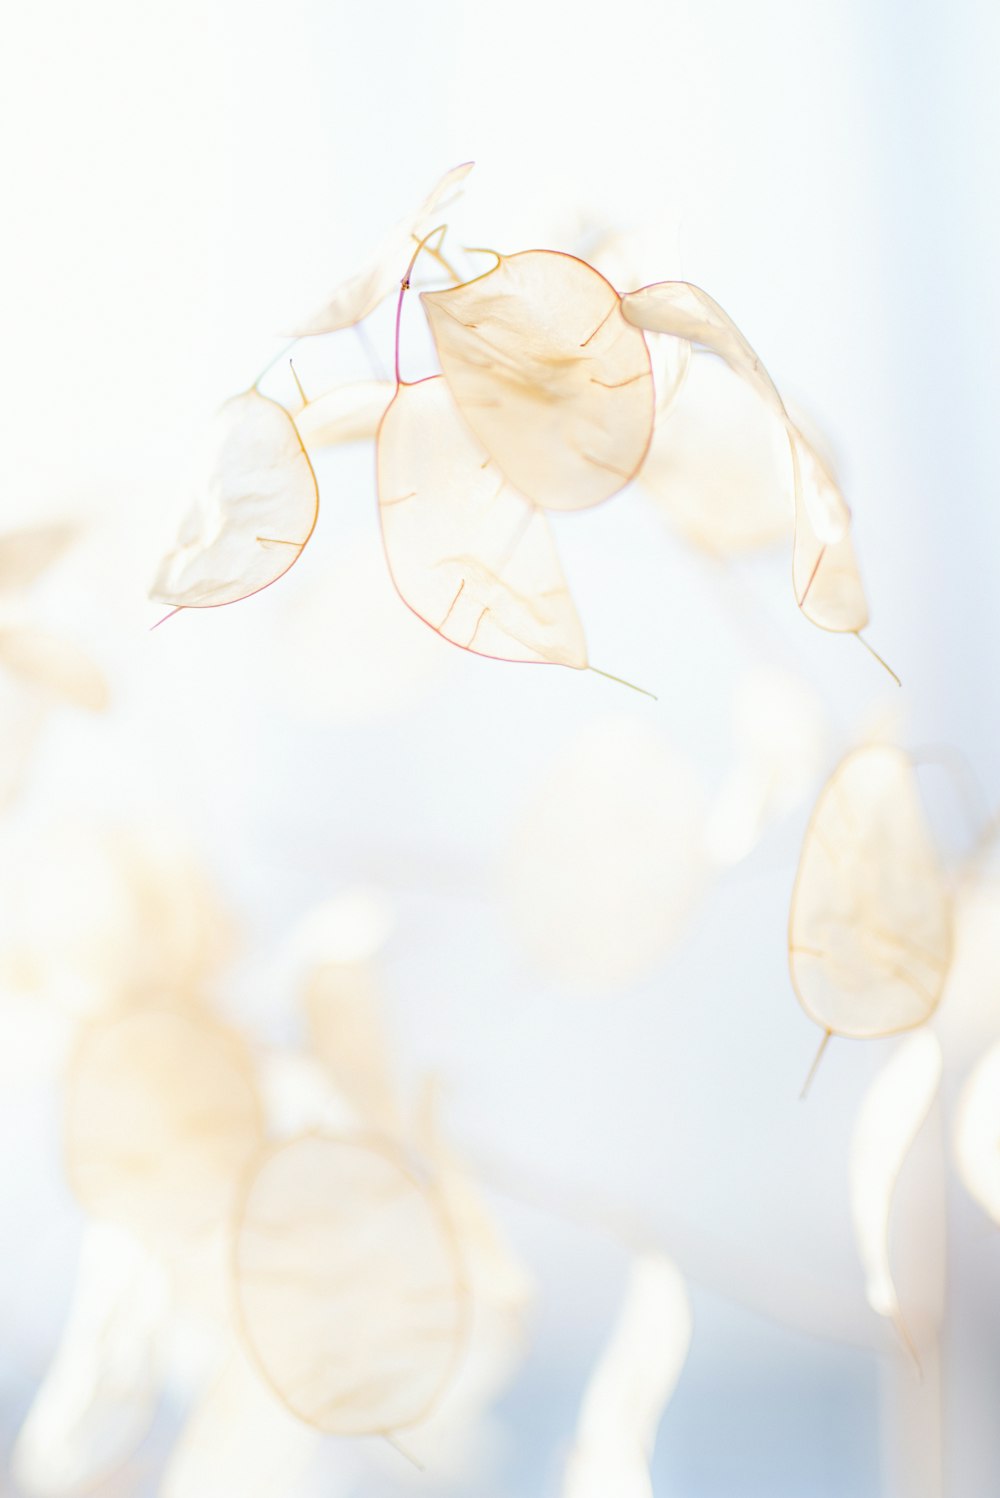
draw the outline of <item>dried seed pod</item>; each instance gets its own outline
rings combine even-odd
[[[421,1420],[435,1405],[454,1374],[463,1345],[466,1319],[466,1294],[454,1232],[435,1193],[409,1173],[392,1148],[372,1141],[306,1134],[279,1145],[259,1157],[238,1211],[233,1260],[238,1310],[243,1337],[266,1381],[298,1417],[323,1431],[342,1435],[391,1434]]]
[[[498,258],[497,266],[477,279],[454,288],[421,294],[447,382],[464,419],[510,484],[537,505],[554,510],[575,510],[598,504],[623,488],[641,468],[653,433],[654,393],[650,357],[643,334],[623,319],[618,295],[602,275],[584,262],[561,252],[534,250]]]
[[[260,1145],[263,1123],[249,1056],[238,1034],[198,1014],[142,1009],[96,1025],[85,1032],[70,1069],[67,1086],[66,1121],[67,1174],[77,1197],[92,1216],[125,1225],[146,1241],[169,1249],[210,1232],[225,1223],[232,1209],[239,1175]]]
[[[514,661],[559,664],[583,669],[587,664],[585,642],[545,516],[511,486],[463,422],[443,378],[435,377],[413,384],[401,384],[379,427],[377,451],[379,511],[387,560],[398,593],[411,610],[449,641],[478,654]]]
[[[951,897],[926,823],[911,760],[894,746],[872,745],[854,751],[841,762],[819,797],[805,836],[791,904],[788,939],[792,983],[804,1009],[827,1033],[858,1038],[883,1036],[918,1026],[931,1015],[942,993],[952,952]]]
[[[890,1320],[916,1355],[902,1318],[890,1265],[889,1232],[893,1195],[907,1155],[938,1093],[942,1069],[942,1053],[937,1039],[928,1029],[904,1038],[866,1092],[856,1122],[851,1145],[850,1186],[852,1216],[859,1253],[865,1274],[867,1299],[874,1311]]]
[[[293,331],[297,338],[338,331],[359,322],[369,315],[398,284],[415,242],[432,230],[435,216],[453,199],[475,163],[467,162],[452,169],[442,177],[416,211],[400,221],[385,237],[369,263],[335,290],[327,304]]]
[[[151,589],[151,598],[177,608],[212,607],[232,603],[262,590],[282,576],[297,560],[311,536],[317,520],[319,499],[315,475],[293,419],[282,406],[252,389],[228,401],[217,415],[199,499],[182,527],[177,547],[164,558]]]

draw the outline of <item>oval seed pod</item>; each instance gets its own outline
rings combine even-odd
[[[937,1096],[942,1070],[942,1053],[937,1039],[928,1029],[906,1037],[868,1088],[859,1111],[853,1133],[850,1160],[850,1193],[854,1230],[866,1282],[866,1298],[874,1311],[892,1322],[903,1339],[914,1351],[904,1324],[891,1271],[889,1248],[889,1229],[894,1192],[908,1154]]]
[[[263,1124],[249,1056],[238,1034],[198,1014],[142,1009],[91,1027],[85,1034],[71,1065],[67,1083],[66,1130],[67,1173],[73,1190],[89,1214],[128,1227],[143,1240],[169,1249],[221,1226],[231,1211],[240,1174],[261,1143]]]
[[[252,389],[228,401],[217,415],[199,497],[180,532],[178,544],[162,561],[149,597],[177,608],[214,607],[234,602],[260,591],[281,577],[297,560],[311,536],[318,516],[319,496],[315,475],[292,416],[280,405]]]
[[[237,1216],[233,1263],[240,1329],[257,1366],[272,1388],[299,1418],[328,1433],[344,1435],[391,1434],[421,1420],[432,1409],[453,1376],[465,1340],[466,1294],[454,1233],[436,1195],[410,1174],[390,1147],[370,1141],[306,1133],[261,1154],[248,1183]]]
[[[956,1167],[965,1188],[995,1223],[1000,1224],[1000,1043],[990,1048],[970,1072],[960,1095],[954,1127],[954,1148]]]
[[[619,296],[599,272],[573,256],[554,251],[534,250],[498,258],[498,265],[477,279],[449,289],[421,294],[445,377],[464,420],[510,483],[536,505],[555,510],[576,510],[599,503],[621,490],[639,471],[651,440],[654,417],[654,392],[651,362],[644,336],[622,318]]]
[[[585,641],[545,516],[511,486],[463,422],[443,378],[438,376],[413,384],[401,384],[379,427],[377,450],[379,512],[387,561],[398,593],[411,610],[452,643],[479,654],[512,661],[558,664],[583,669],[587,664]]]
[[[805,835],[791,905],[788,937],[791,979],[800,1003],[812,1019],[829,1033],[856,1038],[885,1036],[919,1025],[929,1017],[941,996],[952,954],[951,897],[924,816],[912,763],[902,751],[889,745],[871,745],[852,752],[840,764],[821,793]]]

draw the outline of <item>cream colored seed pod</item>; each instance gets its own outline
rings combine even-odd
[[[318,514],[319,498],[317,482],[294,421],[283,407],[252,389],[226,402],[219,412],[208,438],[209,446],[195,506],[184,521],[176,547],[163,559],[150,593],[152,599],[178,608],[213,607],[234,602],[264,589],[284,574],[297,560],[313,532]]]
[[[575,510],[598,504],[623,488],[641,468],[653,432],[654,392],[650,358],[643,334],[622,318],[619,296],[599,272],[573,256],[544,249],[498,257],[498,264],[482,277],[451,289],[421,293],[444,373],[464,419],[509,482],[536,505],[555,510]]]
[[[461,418],[444,379],[437,377],[400,386],[381,423],[377,449],[379,510],[387,560],[397,592],[415,613],[451,643],[480,654],[512,661],[559,664],[583,669],[588,663],[582,630],[560,565],[546,517],[510,485]]]
[[[941,996],[951,958],[952,930],[950,894],[924,816],[912,763],[906,754],[891,745],[871,745],[852,752],[842,761],[821,793],[807,830],[792,898],[788,936],[791,979],[798,997],[809,1016],[828,1033],[856,1038],[885,1036],[920,1025],[930,1017]]]
[[[453,1376],[464,1345],[467,1295],[454,1231],[435,1193],[409,1173],[391,1146],[367,1140],[306,1133],[263,1153],[247,1184],[237,1216],[233,1268],[240,1328],[248,1349],[269,1385],[299,1418],[325,1432],[342,1435],[391,1435],[428,1415]]]

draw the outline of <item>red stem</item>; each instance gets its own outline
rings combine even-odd
[[[397,305],[395,325],[395,342],[394,361],[395,377],[397,388],[403,383],[400,372],[400,337],[403,302],[406,291],[410,288],[410,278],[413,272],[417,258],[428,242],[434,235],[442,232],[446,225],[438,225],[424,236],[416,246],[406,271],[401,281]]]

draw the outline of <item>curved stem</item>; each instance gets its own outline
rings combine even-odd
[[[498,266],[501,264],[503,257],[499,252],[489,247],[462,246],[463,249],[466,254],[484,254],[494,257]]]
[[[427,245],[427,252],[439,263],[455,284],[460,284],[462,280],[461,276],[450,263],[443,253],[442,248],[446,232],[448,226],[442,226],[441,235],[437,246]]]
[[[401,282],[397,305],[395,324],[394,367],[397,389],[402,383],[400,371],[400,340],[402,311],[404,296],[410,285],[410,281],[417,259],[429,240],[444,229],[447,225],[438,225],[422,238],[416,246]]]

